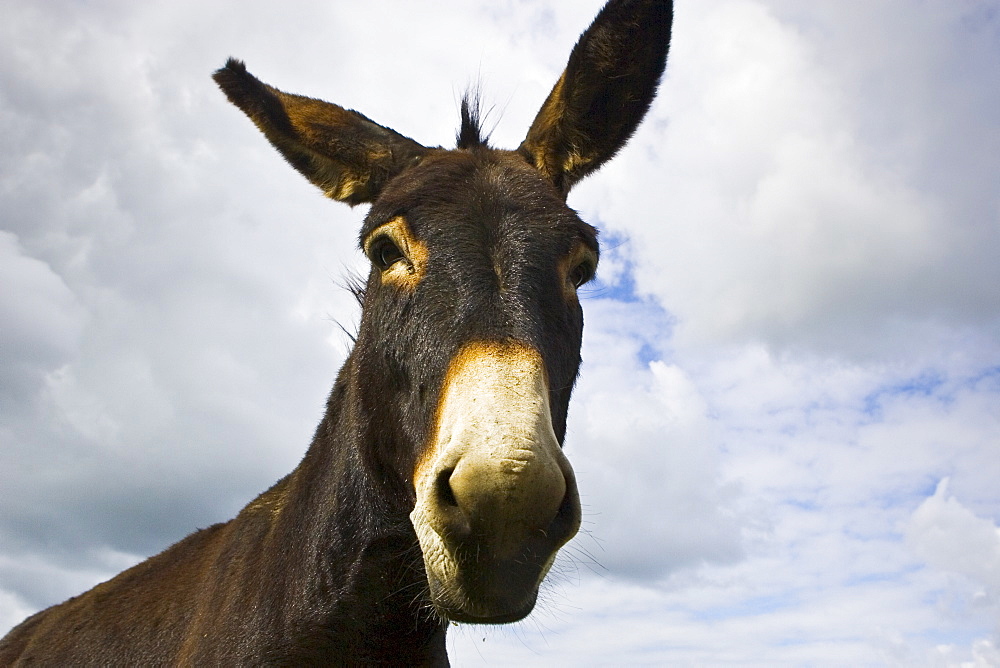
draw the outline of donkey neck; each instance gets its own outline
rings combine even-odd
[[[400,498],[400,481],[378,467],[372,453],[388,444],[375,442],[371,422],[381,417],[366,414],[354,372],[353,353],[342,368],[327,403],[327,409],[306,455],[294,472],[272,490],[280,496],[274,536],[296,555],[281,567],[291,567],[295,574],[285,573],[293,593],[287,605],[299,620],[289,625],[299,637],[289,639],[291,647],[317,648],[301,659],[350,657],[350,661],[405,663],[411,665],[448,665],[444,642],[446,626],[433,611],[426,597],[426,579],[417,540],[408,517],[407,498]]]

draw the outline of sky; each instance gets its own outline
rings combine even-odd
[[[602,231],[600,278],[584,290],[584,364],[571,407],[565,448],[579,479],[585,530],[563,550],[530,618],[509,627],[452,626],[448,644],[454,665],[1000,666],[1000,17],[998,0],[677,0],[672,50],[658,100],[628,148],[571,192],[568,204]],[[515,148],[602,0],[253,1],[4,0],[0,6],[0,634],[30,613],[73,596],[205,525],[224,520],[299,463],[360,316],[346,284],[366,267],[355,238],[364,211],[330,201],[293,171],[215,87],[209,75],[233,55],[268,84],[351,107],[427,145],[453,145],[462,91],[479,83],[495,146]]]

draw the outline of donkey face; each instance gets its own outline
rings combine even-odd
[[[458,621],[502,622],[521,618],[532,609],[538,585],[557,549],[576,532],[581,517],[573,473],[561,449],[570,391],[578,371],[583,319],[575,289],[592,276],[597,263],[596,233],[567,207],[556,190],[519,156],[479,147],[435,154],[388,184],[366,219],[361,241],[373,265],[367,285],[357,349],[369,350],[365,377],[381,379],[368,387],[392,388],[390,409],[398,418],[393,440],[403,448],[395,467],[406,472],[414,503],[410,516],[422,549],[431,595],[439,611]],[[386,412],[384,391],[371,398],[371,412]]]
[[[611,157],[631,135],[651,102],[666,59],[672,6],[664,1],[611,0],[574,48],[568,65],[516,152],[487,147],[466,104],[456,150],[429,149],[356,113],[325,102],[284,93],[258,81],[237,61],[231,61],[214,76],[231,101],[244,110],[293,166],[333,198],[350,203],[372,202],[359,240],[372,265],[363,295],[362,319],[351,361],[361,408],[367,421],[364,456],[393,497],[403,499],[423,556],[431,602],[440,614],[455,621],[493,623],[518,620],[532,610],[540,583],[559,548],[579,529],[580,507],[573,472],[561,449],[570,394],[579,368],[583,318],[576,291],[597,270],[596,232],[564,204],[569,187]]]

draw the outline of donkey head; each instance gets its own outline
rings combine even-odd
[[[428,148],[341,106],[280,91],[257,80],[233,59],[214,76],[230,100],[246,113],[292,165],[334,200],[371,204],[359,240],[372,265],[362,297],[362,318],[349,367],[367,425],[365,460],[408,514],[421,548],[431,602],[440,614],[455,621],[493,623],[519,620],[533,609],[540,583],[559,548],[575,534],[580,524],[580,507],[573,472],[562,450],[569,398],[579,368],[583,317],[576,290],[593,277],[598,261],[597,233],[564,203],[570,187],[614,155],[633,133],[652,101],[664,66],[670,35],[672,7],[670,1],[611,0],[576,44],[565,69],[518,149],[495,150],[482,138],[476,113],[464,102],[457,149]]]

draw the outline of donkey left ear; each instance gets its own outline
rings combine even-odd
[[[566,196],[573,185],[612,157],[629,139],[650,107],[665,66],[671,33],[672,5],[671,0],[611,0],[601,11],[573,49],[566,68],[542,107],[518,150],[527,159]]]
[[[361,114],[324,101],[285,93],[261,82],[248,72],[242,62],[230,58],[225,67],[216,71],[213,77],[230,101],[247,114],[289,163],[332,198],[353,205],[374,200],[388,181],[405,169],[417,163],[431,150],[392,130],[377,124]]]

